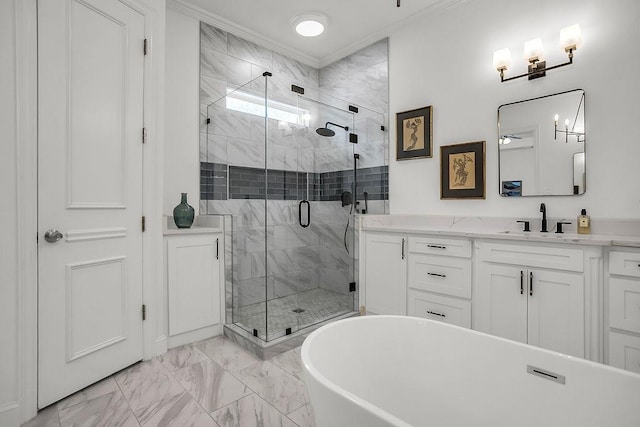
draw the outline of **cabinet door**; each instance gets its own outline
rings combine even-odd
[[[527,343],[527,295],[525,291],[524,277],[526,272],[524,269],[515,267],[494,265],[487,263],[479,263],[478,272],[478,279],[475,286],[474,305],[474,329],[494,335],[524,343]]]
[[[220,265],[221,253],[223,249],[221,235],[210,234],[201,236],[187,237],[175,237],[167,239],[167,255],[169,310],[169,334],[174,335],[195,330],[204,327],[220,323],[221,319],[220,306]]]
[[[582,275],[544,270],[531,269],[527,278],[527,292],[529,296],[528,323],[528,340],[529,344],[575,356],[584,357],[584,287]]]
[[[402,235],[366,233],[365,244],[365,303],[367,312],[378,314],[406,314],[406,238]]]
[[[614,332],[609,332],[609,365],[634,372],[640,374],[640,337]]]

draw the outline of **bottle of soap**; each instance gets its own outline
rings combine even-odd
[[[577,233],[580,234],[590,234],[590,218],[587,214],[586,209],[582,209],[580,214],[577,218]]]

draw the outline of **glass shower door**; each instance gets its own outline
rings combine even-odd
[[[349,312],[354,311],[354,292],[350,291],[350,283],[354,282],[354,220],[355,208],[353,204],[354,180],[354,144],[350,142],[354,122],[353,113],[314,101],[298,95],[294,100],[296,115],[288,121],[282,117],[269,120],[268,128],[267,157],[268,195],[266,212],[267,222],[267,339],[271,340]],[[273,116],[277,114],[274,110],[286,107],[270,100],[268,108]]]

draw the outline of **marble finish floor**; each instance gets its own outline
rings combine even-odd
[[[170,350],[163,355],[146,362],[139,362],[40,411],[36,418],[27,423],[23,427],[112,426],[152,427],[157,426],[230,427],[303,427],[314,426],[312,411],[304,382],[299,347],[264,361],[222,336],[214,338]]]
[[[272,340],[286,335],[286,328],[292,328],[292,332],[317,324],[338,316],[354,311],[353,294],[341,294],[321,288],[317,288],[305,291],[268,301],[267,305],[263,302],[241,307],[234,312],[233,319],[236,325],[251,333],[257,328],[259,338],[265,340]],[[265,331],[268,325],[268,339]],[[296,309],[301,309],[301,312],[295,312]]]

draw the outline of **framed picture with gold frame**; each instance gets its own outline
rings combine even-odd
[[[441,162],[441,199],[485,199],[485,171],[486,167],[485,154],[485,141],[480,141],[446,146],[440,146]]]
[[[432,158],[432,106],[428,106],[404,112],[396,113],[396,121],[397,141],[396,160],[402,160],[417,158]]]

